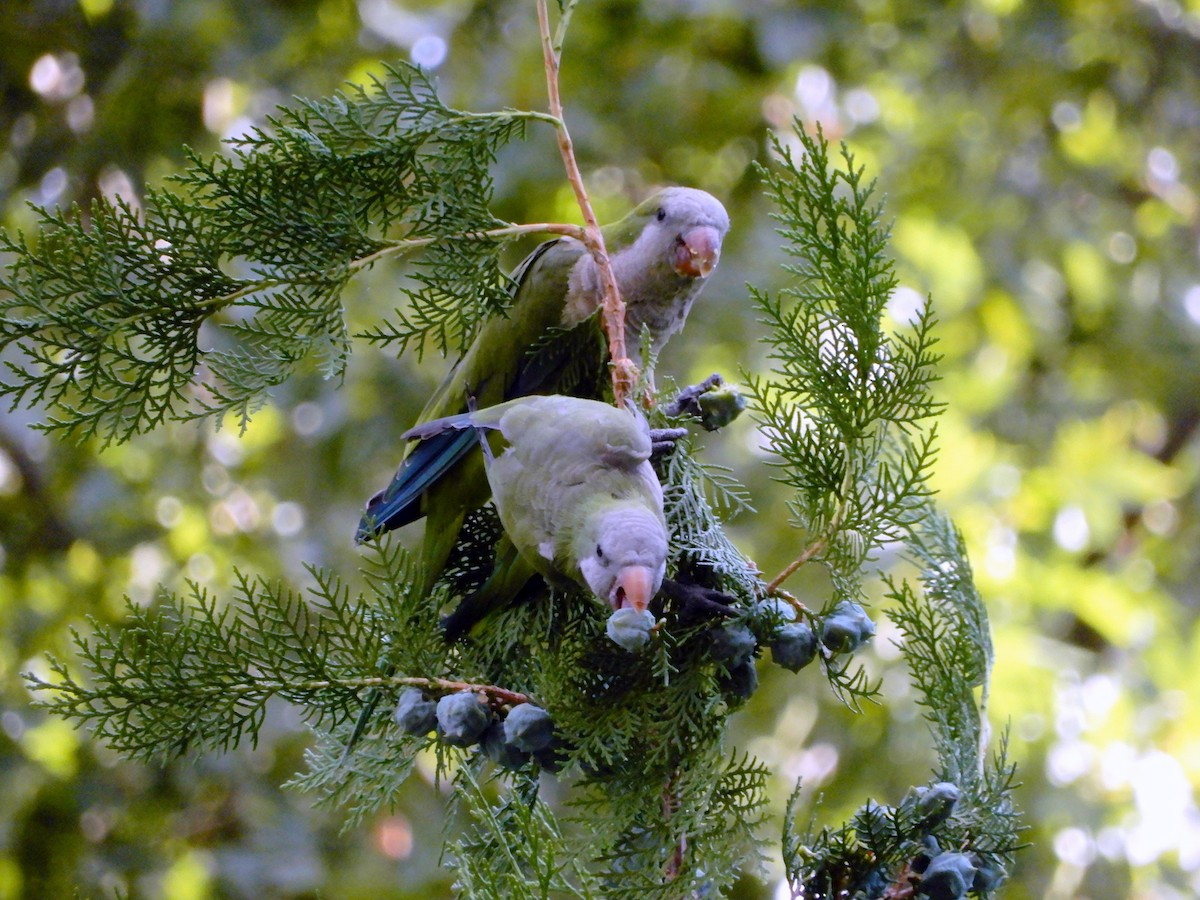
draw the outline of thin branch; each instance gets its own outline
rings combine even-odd
[[[445,128],[457,124],[485,119],[493,119],[516,120],[525,119],[547,123],[556,127],[560,124],[560,120],[545,112],[510,109],[500,111],[486,112],[463,112],[457,116],[444,120],[441,127]]]
[[[560,15],[553,42],[554,51],[557,57],[561,57],[562,50],[568,26],[578,0],[567,0],[564,2],[560,3]]]
[[[323,679],[289,683],[267,680],[229,684],[212,685],[206,688],[198,685],[191,689],[197,694],[244,695],[263,694],[269,696],[284,692],[315,692],[333,688],[354,689],[399,686],[414,686],[447,693],[469,690],[486,695],[494,706],[524,704],[532,701],[528,695],[497,686],[433,677],[401,676],[366,676],[342,679]],[[31,677],[36,689],[47,689],[78,698],[88,697],[92,693],[74,682],[54,683]]]
[[[573,152],[573,144],[563,117],[558,78],[563,28],[561,21],[556,37],[551,34],[546,0],[537,0],[537,11],[544,58],[550,114],[556,121],[557,141],[568,179],[572,187],[584,220],[584,242],[596,263],[603,296],[602,311],[604,326],[608,338],[615,405],[621,406],[632,392],[638,376],[637,368],[627,354],[624,332],[625,309],[604,243],[603,237]],[[574,4],[564,6],[563,15],[569,16]]]
[[[824,551],[844,520],[849,508],[848,494],[853,485],[853,468],[850,464],[851,450],[847,446],[845,455],[846,463],[846,470],[840,490],[841,501],[833,516],[818,538],[811,543],[773,579],[764,588],[765,595],[770,596],[776,593],[782,583],[804,565]]]
[[[439,678],[411,677],[394,677],[389,679],[390,683],[414,686],[449,692],[458,692],[468,690],[486,695],[493,706],[509,705],[514,706],[532,702],[528,695],[497,686],[472,683]]]
[[[347,271],[353,274],[370,266],[381,259],[404,254],[444,240],[465,239],[498,239],[543,233],[564,235],[583,241],[585,237],[585,229],[579,225],[559,223],[543,223],[521,224],[511,223],[502,227],[477,232],[395,240],[388,242],[380,249],[366,256],[355,259],[346,264]],[[208,298],[194,304],[192,308],[197,311],[209,309],[220,310],[232,305],[242,298],[258,292],[297,283],[299,279],[264,278],[244,285],[233,292]],[[146,309],[122,318],[113,324],[112,330],[117,330],[127,325],[158,314],[160,310]]]
[[[763,592],[763,596],[768,596],[781,599],[787,603],[795,610],[797,615],[802,621],[805,616],[811,618],[812,614],[807,605],[802,602],[795,595],[777,586],[769,590],[764,587]],[[784,574],[779,577],[784,579],[789,573]]]
[[[520,224],[511,223],[499,228],[461,234],[397,240],[390,242],[378,251],[350,262],[347,266],[349,271],[356,272],[369,266],[380,259],[401,254],[430,245],[439,241],[457,239],[495,239],[541,233],[565,235],[582,241],[586,240],[585,229],[579,225],[556,223],[546,223]]]
[[[764,591],[767,596],[773,595],[782,583],[800,568],[826,549],[833,532],[839,523],[835,519],[831,524],[829,531],[810,544],[773,579],[765,586]]]

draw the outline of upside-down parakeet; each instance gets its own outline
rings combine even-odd
[[[405,436],[427,440],[458,430],[499,431],[505,450],[486,463],[486,475],[505,535],[516,554],[501,545],[493,575],[444,622],[447,637],[456,638],[489,610],[515,600],[536,572],[554,587],[575,582],[615,609],[629,608],[641,612],[657,592],[664,577],[668,545],[661,486],[650,463],[651,440],[645,419],[633,411],[591,400],[553,395],[520,398],[494,407],[428,422],[411,429]]]

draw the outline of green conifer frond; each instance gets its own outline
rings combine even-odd
[[[52,660],[53,682],[30,677],[34,688],[48,693],[42,703],[50,711],[87,726],[108,745],[134,759],[157,760],[190,752],[231,749],[244,739],[255,744],[269,701],[277,697],[298,704],[306,720],[316,725],[332,726],[349,717],[384,642],[375,620],[335,577],[326,571],[309,569],[315,583],[307,592],[313,602],[277,583],[255,580],[236,572],[237,590],[227,605],[194,584],[186,600],[165,592],[156,604],[144,608],[127,601],[127,618],[119,630],[97,628],[90,637],[74,631],[74,643],[88,683],[77,677],[69,663]]]
[[[313,569],[307,592],[241,575],[227,604],[199,589],[130,610],[123,627],[76,634],[77,661],[52,663],[52,680],[31,679],[47,706],[128,756],[146,760],[256,741],[273,698],[296,703],[316,737],[297,785],[346,810],[350,825],[391,804],[421,751],[436,750],[439,776],[451,784],[462,828],[447,842],[461,891],[477,897],[620,896],[679,898],[727,891],[741,871],[759,864],[767,773],[760,763],[727,747],[727,721],[748,694],[765,641],[757,633],[739,660],[746,682],[712,652],[716,625],[748,623],[779,596],[724,532],[727,517],[753,511],[743,490],[722,471],[704,465],[687,439],[659,464],[670,538],[669,573],[681,583],[721,597],[715,615],[689,618],[668,599],[645,648],[630,650],[607,639],[605,606],[581,590],[530,583],[526,602],[498,612],[460,644],[446,645],[439,616],[489,576],[501,530],[493,509],[470,515],[450,564],[431,593],[418,560],[390,541],[372,544],[363,565],[370,596],[355,596],[330,572]],[[2,238],[17,260],[6,277],[0,346],[21,349],[0,395],[52,408],[51,428],[118,441],[173,418],[233,415],[245,422],[268,389],[307,364],[340,374],[348,346],[339,297],[354,273],[387,256],[420,250],[407,279],[405,307],[364,336],[405,353],[458,348],[509,299],[495,260],[500,242],[520,229],[491,217],[489,163],[535,113],[461,113],[443,106],[420,71],[398,66],[371,87],[321,102],[303,102],[232,145],[229,156],[193,160],[173,191],[151,191],[141,212],[119,202],[94,205],[89,222],[46,211],[36,240]],[[761,171],[789,252],[792,284],[774,296],[750,289],[769,332],[771,373],[747,373],[754,410],[803,548],[796,557],[828,571],[829,595],[821,610],[797,610],[814,629],[840,604],[866,604],[878,549],[902,542],[919,570],[921,588],[885,578],[937,751],[936,780],[953,781],[964,793],[952,816],[931,825],[916,793],[892,806],[868,803],[843,827],[796,827],[797,793],[785,822],[784,861],[794,888],[805,896],[881,896],[880,879],[901,879],[930,835],[1009,867],[1018,834],[1004,749],[988,758],[984,698],[992,659],[986,616],[957,531],[932,508],[928,478],[935,461],[933,315],[926,309],[909,327],[885,328],[884,311],[896,284],[879,208],[848,152],[833,166],[823,137],[802,135],[799,159],[775,143],[778,165]],[[548,760],[569,798],[559,815],[538,797],[534,764],[500,775],[478,749],[450,747],[433,733],[405,735],[393,715],[400,692],[416,686],[433,700],[461,690],[507,698],[490,709],[532,700],[550,713],[557,743]],[[848,651],[816,651],[834,693],[853,708],[879,689]]]
[[[757,831],[763,819],[768,771],[759,763],[746,756],[728,755],[715,750],[693,756],[688,765],[655,791],[652,785],[635,786],[631,778],[627,790],[602,796],[590,791],[578,801],[581,824],[599,844],[602,880],[608,896],[666,898],[723,895],[742,872],[756,868],[760,860],[760,841]]]
[[[891,884],[905,885],[907,877],[920,878],[911,865],[929,851],[931,837],[941,849],[974,854],[976,860],[1009,872],[1019,843],[1020,824],[1012,798],[1014,767],[1007,761],[1005,736],[994,756],[987,756],[986,687],[991,662],[986,610],[973,584],[961,537],[949,521],[928,506],[910,542],[910,553],[920,568],[921,590],[887,577],[889,596],[895,605],[887,611],[905,635],[901,646],[933,736],[938,762],[931,782],[953,784],[962,794],[946,817],[933,821],[920,802],[921,790],[914,790],[894,807],[869,801],[841,828],[796,825],[799,785],[790,805],[784,833],[784,860],[797,897],[880,897]]]
[[[38,232],[32,238],[0,232],[0,249],[16,259],[0,282],[0,350],[13,347],[0,393],[12,406],[40,404],[51,412],[44,426],[81,439],[95,434],[105,442],[122,441],[174,419],[235,414],[243,425],[266,391],[309,364],[335,376],[341,372],[350,346],[339,298],[352,275],[384,256],[420,250],[397,322],[368,335],[373,340],[395,342],[400,351],[433,346],[443,352],[466,345],[482,316],[499,310],[507,300],[506,283],[496,260],[508,227],[489,213],[492,185],[489,168],[499,147],[520,136],[533,113],[465,114],[442,105],[431,82],[414,66],[396,65],[370,84],[323,101],[302,101],[209,159],[190,153],[190,165],[169,190],[148,190],[140,209],[122,200],[97,199],[87,210],[39,210]]]
[[[934,455],[932,435],[920,436],[920,424],[938,412],[928,388],[936,378],[932,312],[926,307],[908,332],[888,333],[882,315],[897,283],[887,249],[888,230],[882,223],[880,206],[872,204],[873,183],[865,183],[849,152],[843,149],[843,167],[832,166],[823,135],[810,136],[796,123],[803,152],[798,158],[776,138],[774,145],[779,165],[759,168],[777,210],[778,230],[795,262],[784,267],[794,278],[777,296],[751,291],[768,331],[773,376],[747,376],[767,446],[780,457],[780,482],[794,489],[793,524],[816,540],[827,534],[829,547],[819,558],[847,573],[858,571],[875,545],[902,538],[908,509],[928,493],[924,483]],[[837,532],[858,538],[851,541],[835,539]]]
[[[794,492],[788,503],[792,524],[808,542],[793,565],[816,561],[828,569],[832,588],[823,613],[846,601],[865,605],[867,566],[881,545],[904,540],[930,492],[926,480],[935,458],[934,430],[923,424],[939,410],[928,389],[936,377],[932,313],[926,308],[908,331],[889,332],[883,314],[897,283],[887,250],[888,231],[862,170],[843,147],[841,166],[832,164],[823,134],[810,135],[796,122],[802,152],[796,154],[775,138],[776,166],[760,168],[791,263],[785,266],[791,282],[774,296],[751,287],[751,294],[767,327],[771,375],[745,374],[766,447],[778,456],[776,480]],[[834,691],[853,708],[878,689],[857,666],[836,657],[822,660]]]
[[[763,171],[769,195],[777,202],[779,231],[790,243],[792,283],[775,297],[753,292],[770,334],[772,376],[748,378],[766,443],[779,457],[777,481],[791,489],[792,524],[805,533],[810,544],[800,558],[825,564],[833,587],[825,612],[840,601],[865,602],[864,579],[876,549],[887,543],[903,545],[920,570],[923,591],[885,575],[892,616],[905,634],[903,649],[929,721],[939,761],[933,780],[953,783],[962,795],[949,818],[931,824],[919,802],[920,790],[892,808],[870,801],[842,827],[818,826],[797,827],[798,786],[784,824],[784,859],[794,893],[804,897],[881,897],[893,886],[911,891],[930,837],[937,837],[942,847],[975,851],[981,861],[1007,870],[1016,845],[1016,818],[1009,793],[1013,771],[1002,754],[987,762],[986,689],[992,656],[986,614],[973,582],[960,534],[934,509],[928,479],[936,458],[936,429],[926,423],[940,408],[928,392],[936,376],[932,315],[927,306],[907,329],[885,331],[882,316],[896,281],[886,250],[887,232],[861,171],[844,148],[841,167],[831,165],[823,135],[809,136],[798,128],[802,152],[798,158],[776,141],[777,166]],[[852,706],[868,685],[862,672],[835,657],[824,661],[832,684]]]
[[[922,597],[908,584],[890,584],[890,595],[897,605],[891,616],[905,633],[905,652],[928,719],[941,750],[944,780],[974,784],[982,778],[982,762],[986,747],[986,701],[992,658],[990,635],[985,608],[975,588],[962,537],[950,522],[930,509],[917,527],[910,551],[921,568]],[[982,697],[976,698],[975,690],[982,688]]]
[[[686,439],[661,464],[663,470],[660,474],[664,492],[664,511],[671,530],[671,557],[674,572],[698,565],[716,574],[722,589],[750,598],[759,586],[758,573],[728,537],[721,524],[735,515],[752,509],[744,488],[724,470],[704,464],[693,455],[691,439]]]
[[[532,900],[553,897],[593,898],[603,896],[597,878],[582,867],[580,855],[564,836],[555,815],[538,795],[537,780],[517,775],[507,787],[500,787],[501,795],[498,802],[488,795],[483,781],[473,766],[463,765],[455,777],[458,835],[449,848],[450,861],[456,872],[456,888],[462,895],[483,900],[517,898]]]
[[[417,755],[427,744],[426,740],[401,734],[391,721],[392,705],[384,704],[381,717],[387,724],[358,737],[353,754],[347,755],[345,751],[354,728],[354,721],[346,721],[327,729],[315,729],[313,745],[305,751],[305,770],[289,781],[288,786],[314,794],[319,804],[337,809],[345,818],[341,830],[346,831],[361,825],[366,818],[394,804],[398,792],[412,774]]]

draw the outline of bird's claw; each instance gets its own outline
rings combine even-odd
[[[696,622],[713,619],[730,617],[736,614],[736,605],[739,601],[736,596],[697,584],[664,578],[660,590],[661,594],[675,603],[678,617],[681,621]]]
[[[626,357],[612,360],[612,382],[615,396],[620,404],[624,399],[633,396],[639,375],[639,369],[633,361]]]
[[[721,375],[714,373],[702,381],[684,388],[662,409],[668,417],[675,418],[686,415],[698,420],[706,431],[715,431],[728,425],[744,411],[747,405],[746,398],[733,388],[727,387]]]
[[[662,408],[668,418],[677,418],[685,414],[700,418],[704,415],[698,399],[702,395],[719,387],[724,383],[721,375],[714,373],[703,381],[684,388]],[[679,428],[651,429],[652,456],[659,457],[673,452],[677,441],[688,435],[687,428]]]
[[[721,375],[717,373],[713,373],[701,382],[686,387],[679,391],[675,398],[666,405],[663,410],[668,417],[677,417],[686,413],[699,418],[703,413],[699,403],[700,396],[723,385],[724,381]]]
[[[688,432],[686,428],[663,428],[650,430],[651,446],[651,451],[653,458],[673,452],[677,441],[687,436]]]

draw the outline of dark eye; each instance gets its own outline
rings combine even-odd
[[[664,221],[666,217],[666,213],[664,208],[660,207],[656,213],[656,217],[659,222]]]
[[[604,554],[601,545],[598,544],[596,547],[596,555],[598,559],[603,560],[604,558]]]

